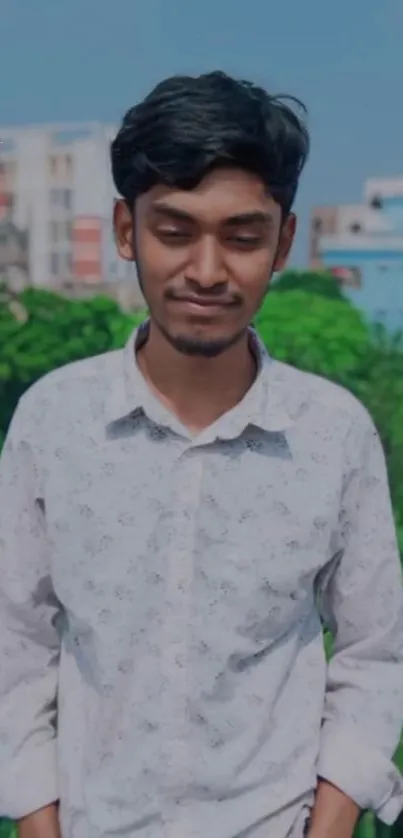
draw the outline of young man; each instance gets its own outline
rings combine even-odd
[[[112,146],[112,174],[122,198],[114,209],[119,255],[135,263],[150,316],[123,350],[56,370],[31,389],[19,403],[2,456],[0,503],[0,812],[19,820],[21,837],[25,838],[133,838],[238,838],[351,838],[360,809],[371,808],[387,823],[394,821],[403,805],[402,780],[391,762],[403,722],[403,638],[401,573],[382,448],[368,413],[351,395],[330,383],[271,360],[249,326],[265,295],[272,275],[284,266],[296,229],[291,207],[308,150],[307,130],[287,102],[249,84],[217,74],[168,79],[128,113]],[[327,669],[322,644],[321,616],[334,632],[334,655]]]

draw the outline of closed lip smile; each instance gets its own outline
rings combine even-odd
[[[199,307],[204,308],[221,308],[230,306],[232,304],[229,302],[225,302],[217,298],[199,297],[188,296],[184,297],[178,297],[172,298],[172,302],[182,303]]]

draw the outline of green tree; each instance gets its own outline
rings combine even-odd
[[[4,819],[0,819],[0,838],[17,838],[17,830],[15,824],[9,821]]]
[[[298,290],[332,299],[343,299],[344,297],[339,284],[335,278],[329,272],[321,271],[306,270],[301,271],[290,269],[283,272],[278,279],[274,280],[272,287],[272,293],[294,291]]]
[[[371,337],[369,328],[361,314],[346,300],[327,297],[298,290],[293,290],[278,294],[273,292],[268,294],[254,322],[256,328],[271,354],[278,359],[291,364],[303,370],[327,377],[346,385],[351,382],[356,371],[364,361],[366,354],[370,349]]]

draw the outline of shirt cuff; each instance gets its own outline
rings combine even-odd
[[[358,805],[360,809],[373,811],[381,822],[391,826],[397,819],[403,808],[403,778],[396,766],[381,753],[361,740],[353,729],[342,727],[332,722],[325,722],[322,728],[320,750],[317,768],[317,775],[339,789]]]
[[[56,741],[52,741],[34,751],[30,751],[29,756],[25,756],[22,750],[21,756],[5,768],[6,776],[0,775],[0,812],[2,817],[18,820],[58,801],[59,794],[57,774]]]

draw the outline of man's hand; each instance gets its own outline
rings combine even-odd
[[[20,820],[17,825],[17,829],[19,838],[61,838],[58,814],[58,804],[52,804],[35,812]]]
[[[359,807],[340,790],[323,780],[319,780],[314,808],[312,814],[310,828],[308,832],[308,838],[352,838],[353,834],[360,812]]]

